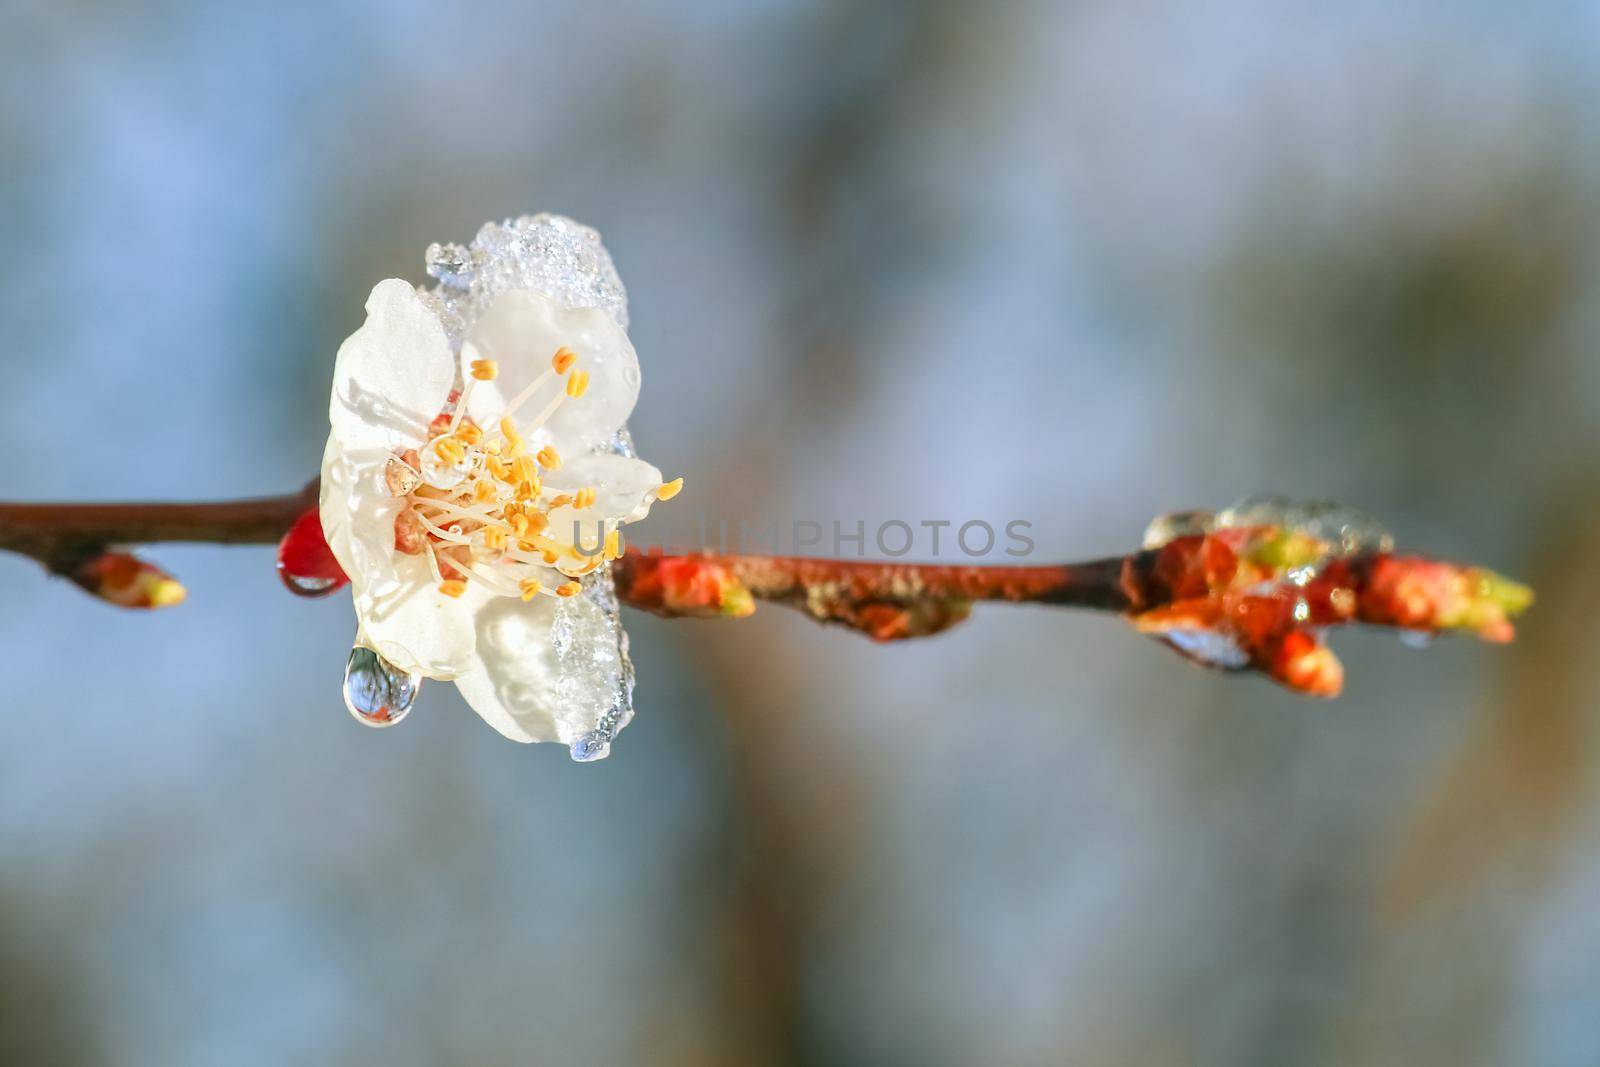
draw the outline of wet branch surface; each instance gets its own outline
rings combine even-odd
[[[1299,692],[1330,697],[1342,687],[1343,668],[1322,641],[1325,628],[1358,622],[1427,634],[1459,629],[1498,643],[1512,639],[1511,618],[1531,604],[1532,591],[1483,568],[1379,551],[1343,554],[1295,526],[1262,525],[1205,530],[1121,556],[1076,563],[1035,566],[929,564],[695,552],[671,555],[630,551],[611,565],[620,602],[665,617],[742,617],[753,613],[758,601],[780,604],[884,642],[935,634],[965,619],[975,602],[992,601],[1082,608],[1121,614],[1140,630],[1206,666],[1258,671]],[[238,501],[183,503],[0,504],[0,550],[27,555],[96,596],[124,607],[160,607],[182,602],[184,588],[160,569],[125,550],[125,546],[170,542],[279,545],[278,567],[290,588],[307,596],[334,592],[346,581],[322,538],[315,480],[296,493]]]
[[[1120,583],[1124,560],[1118,558],[1077,565],[1033,566],[957,566],[750,555],[648,555],[633,551],[613,565],[622,602],[664,616],[736,616],[748,614],[751,599],[782,603],[816,612],[824,606],[918,605],[991,600],[1067,605],[1121,611],[1131,603]],[[277,544],[301,516],[318,502],[315,480],[295,494],[222,502],[0,503],[0,550],[30,556],[57,574],[69,576],[85,562],[119,547],[160,543]]]

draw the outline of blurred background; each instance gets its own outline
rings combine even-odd
[[[1600,320],[1600,4],[1246,2],[900,3],[235,4],[5,0],[0,15],[0,368],[6,372],[3,499],[214,498],[288,491],[316,472],[333,354],[380,277],[423,279],[422,250],[524,211],[562,211],[601,229],[628,285],[645,386],[632,426],[644,455],[690,482],[684,505],[732,520],[1030,519],[1040,562],[1130,551],[1151,515],[1270,490],[1340,500],[1386,518],[1404,547],[1490,565],[1536,585],[1541,599],[1509,649],[1448,640],[1419,653],[1382,634],[1338,634],[1350,681],[1331,705],[1190,666],[1106,616],[990,607],[948,636],[884,648],[773,607],[738,625],[631,618],[640,714],[603,765],[502,741],[440,684],[400,728],[375,734],[351,722],[337,692],[354,619],[346,596],[310,603],[284,594],[267,550],[169,546],[152,553],[192,590],[181,610],[120,614],[14,558],[0,559],[6,709],[0,717],[0,1062],[19,1063],[1591,1064],[1600,1060],[1600,737]]]

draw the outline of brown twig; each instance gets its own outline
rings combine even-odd
[[[992,600],[1066,605],[1121,611],[1130,605],[1121,583],[1122,558],[1071,566],[956,566],[697,553],[669,556],[630,553],[614,565],[619,595],[630,606],[668,616],[748,615],[755,599],[785,604],[830,621],[843,622],[881,638],[936,632],[964,617],[971,601]],[[315,480],[297,493],[236,501],[183,503],[0,504],[0,549],[30,556],[56,574],[73,575],[84,562],[115,546],[171,542],[273,545],[317,499]]]
[[[63,504],[51,503],[23,504],[0,503],[0,550],[24,554],[39,561],[54,573],[68,574],[79,564],[113,546],[173,542],[233,544],[275,544],[300,514],[316,504],[318,485],[315,480],[295,494],[224,502]]]
[[[966,618],[974,601],[1032,603],[1121,613],[1138,629],[1209,665],[1258,671],[1300,692],[1330,697],[1342,686],[1342,667],[1321,640],[1323,628],[1356,622],[1427,633],[1462,629],[1496,642],[1512,638],[1511,618],[1531,604],[1532,591],[1485,569],[1384,552],[1346,555],[1293,526],[1231,527],[1176,537],[1159,547],[1083,563],[1040,566],[966,566],[698,553],[671,555],[629,552],[612,565],[620,601],[667,617],[739,617],[753,613],[757,599],[781,604],[884,641],[935,634]],[[175,541],[244,544],[279,543],[279,567],[291,589],[311,596],[333,591],[345,580],[322,538],[315,481],[296,494],[220,503],[0,504],[0,549],[26,554],[105,600],[127,607],[158,607],[181,602],[184,588],[151,564],[118,550],[119,545]]]
[[[1138,593],[1127,584],[1126,560],[1120,557],[1077,564],[1034,566],[953,566],[936,564],[892,563],[778,556],[691,554],[673,556],[630,553],[614,564],[619,596],[628,605],[669,617],[749,614],[756,599],[800,609],[821,621],[839,623],[881,640],[930,635],[966,618],[974,601],[1003,601],[1124,611],[1133,606]]]

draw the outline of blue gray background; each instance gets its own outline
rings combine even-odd
[[[181,610],[119,614],[15,559],[0,560],[5,706],[0,717],[0,1060],[11,1063],[1589,1064],[1600,1056],[1600,828],[1593,785],[1600,754],[1600,359],[1596,359],[1600,4],[1104,1],[1072,3],[225,4],[7,0],[0,8],[0,367],[6,375],[0,498],[207,498],[289,491],[315,472],[333,354],[378,278],[421,275],[422,249],[522,211],[558,210],[601,228],[629,286],[645,390],[632,424],[644,455],[690,482],[681,505],[732,520],[1031,519],[1041,561],[1129,550],[1152,514],[1267,490],[1338,499],[1387,517],[1403,546],[1484,562],[1537,584],[1542,599],[1511,649],[1449,640],[1419,654],[1380,634],[1340,634],[1348,693],[1330,705],[1190,667],[1106,617],[994,607],[942,639],[885,649],[772,608],[738,625],[632,619],[640,714],[604,765],[503,742],[441,685],[400,728],[376,734],[350,722],[337,691],[353,620],[345,597],[308,604],[283,593],[266,550],[171,546],[152,553],[192,590]]]

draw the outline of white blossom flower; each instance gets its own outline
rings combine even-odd
[[[469,704],[493,727],[512,740],[576,742],[596,726],[595,702],[572,690],[585,682],[560,668],[554,623],[562,613],[601,612],[585,595],[584,580],[624,551],[619,526],[643,518],[654,501],[676,494],[682,479],[664,484],[658,468],[608,449],[636,402],[640,381],[637,356],[622,326],[604,308],[569,308],[537,290],[511,289],[494,295],[455,347],[433,303],[406,281],[391,278],[376,285],[366,303],[367,320],[338,350],[330,409],[331,431],[323,458],[321,516],[327,542],[351,581],[359,625],[358,639],[402,671],[454,681]]]

